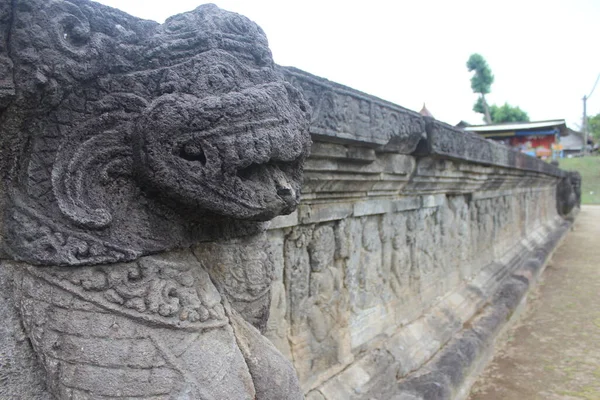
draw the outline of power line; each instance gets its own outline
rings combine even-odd
[[[600,74],[598,74],[598,76],[590,93],[588,96],[584,96],[582,100],[583,100],[583,126],[584,140],[583,155],[587,154],[587,142],[588,138],[587,109],[587,101],[589,98],[593,93],[600,79]]]
[[[600,74],[598,74],[598,76],[592,89],[590,93],[586,98],[589,99],[590,97],[593,93],[600,79]]]

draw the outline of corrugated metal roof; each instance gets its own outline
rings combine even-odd
[[[500,124],[496,124],[473,126],[468,126],[463,128],[464,130],[478,133],[479,132],[492,132],[509,131],[520,130],[535,129],[549,127],[558,127],[562,129],[566,129],[566,123],[564,119],[558,120],[541,121],[531,122],[507,123]]]

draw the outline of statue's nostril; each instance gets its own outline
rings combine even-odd
[[[202,148],[199,144],[195,143],[188,143],[183,145],[180,151],[180,157],[186,160],[191,161],[196,161],[201,163],[202,165],[206,165],[206,157]]]
[[[277,195],[281,197],[293,197],[293,190],[290,188],[286,188],[282,187],[277,189]]]

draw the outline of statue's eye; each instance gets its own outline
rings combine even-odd
[[[207,160],[204,151],[202,147],[199,143],[188,143],[183,145],[180,151],[180,157],[188,161],[199,162],[202,166],[206,165]]]

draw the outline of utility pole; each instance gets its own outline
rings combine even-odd
[[[584,149],[583,154],[585,155],[588,153],[587,148],[588,133],[587,112],[587,101],[593,93],[599,80],[600,80],[600,74],[599,74],[591,91],[589,95],[583,97],[583,119],[582,124],[584,136]]]
[[[584,95],[583,99],[583,119],[582,126],[584,135],[583,152],[584,156],[587,155],[587,142],[588,138],[587,125],[587,98],[589,97]]]

